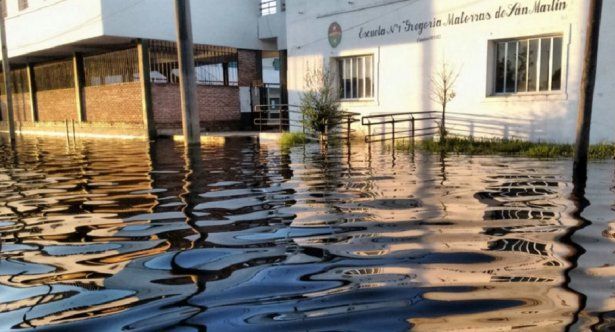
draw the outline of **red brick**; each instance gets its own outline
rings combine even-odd
[[[86,115],[87,122],[118,123],[143,123],[143,113],[141,91],[141,86],[139,82],[128,83],[98,86],[86,87],[84,94],[85,95]]]
[[[74,88],[67,89],[63,89],[42,91],[37,91],[37,98],[39,121],[44,122],[59,122],[67,120],[77,120],[76,96]]]
[[[20,93],[18,94],[13,94],[13,109],[15,121],[20,122],[32,122],[30,103],[30,97],[29,93]],[[2,117],[1,117],[4,121],[7,115],[6,110],[6,97],[4,94],[1,98]]]
[[[239,91],[239,87],[213,86],[205,86],[201,85],[197,87],[197,95],[200,113],[200,119],[203,126],[210,126],[214,123],[227,124],[234,122],[239,122],[241,118],[240,110]],[[180,129],[182,124],[180,93],[178,85],[162,84],[152,84],[152,93],[154,116],[157,129]]]
[[[259,61],[258,52],[251,50],[238,50],[238,73],[239,85],[244,87],[251,86],[254,81],[260,80],[261,76],[258,72],[259,67],[256,61]]]

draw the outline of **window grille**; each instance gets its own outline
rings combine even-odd
[[[85,86],[95,86],[135,82],[139,81],[138,55],[136,48],[113,52],[100,55],[84,57]]]
[[[340,89],[341,91],[340,98],[349,100],[356,99],[369,99],[374,97],[374,74],[373,55],[366,55],[364,56],[346,57],[338,59],[339,66],[340,82],[341,84]]]
[[[195,45],[194,50],[195,70],[197,78],[197,84],[204,85],[233,86],[238,86],[238,58],[236,49],[224,47],[205,45]],[[153,41],[150,45],[151,80],[153,83],[170,84],[179,84],[179,67],[177,53],[176,43],[163,41]]]
[[[72,61],[63,61],[36,66],[34,67],[36,90],[41,91],[61,89],[74,88],[74,79]]]
[[[260,12],[261,16],[265,16],[275,14],[278,12],[277,4],[277,0],[261,0],[260,7]]]
[[[540,92],[557,91],[562,89],[562,63],[563,41],[562,36],[553,36],[551,37],[540,37],[496,42],[495,89],[495,94],[506,94]]]

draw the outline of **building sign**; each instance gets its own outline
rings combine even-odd
[[[396,34],[414,32],[421,36],[425,32],[442,27],[456,26],[474,23],[496,20],[513,17],[541,14],[543,13],[565,11],[567,8],[567,2],[563,0],[536,0],[532,6],[527,6],[520,2],[512,3],[506,6],[500,6],[491,10],[476,12],[469,12],[465,11],[449,13],[446,17],[434,17],[431,21],[415,22],[408,19],[403,21],[387,25],[379,25],[376,27],[361,27],[359,30],[359,39],[376,38]]]
[[[342,37],[342,29],[340,25],[336,22],[335,22],[330,25],[328,32],[328,38],[330,45],[334,48],[335,48],[341,43]]]

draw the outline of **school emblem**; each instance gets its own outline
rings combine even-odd
[[[335,48],[341,43],[342,39],[342,29],[340,25],[336,22],[335,22],[330,25],[328,33],[328,37],[330,45],[334,48]]]

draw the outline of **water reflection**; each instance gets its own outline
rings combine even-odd
[[[151,143],[132,141],[67,141],[49,139],[23,139],[14,146],[0,144],[0,232],[2,239],[2,259],[0,263],[0,330],[42,328],[54,329],[219,330],[463,330],[606,328],[614,326],[613,263],[614,218],[613,163],[595,163],[590,169],[587,197],[592,204],[580,214],[572,194],[570,162],[491,157],[471,157],[400,153],[379,145],[333,146],[324,153],[317,144],[289,150],[241,138],[190,149],[170,141]]]

